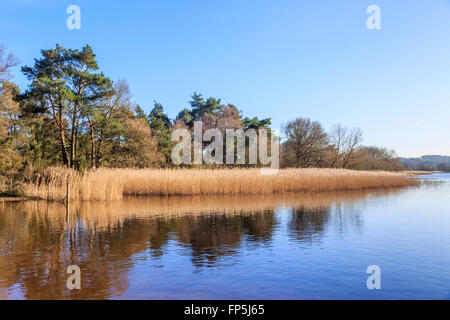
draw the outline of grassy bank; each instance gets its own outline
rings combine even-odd
[[[408,186],[417,183],[412,179],[408,179],[404,173],[383,172],[375,171],[357,171],[338,169],[281,169],[274,175],[261,175],[259,169],[104,169],[89,171],[82,175],[76,171],[60,168],[50,168],[33,182],[23,186],[23,194],[28,197],[60,201],[64,200],[66,196],[67,180],[70,187],[70,199],[77,200],[119,200],[126,196],[157,196],[180,195],[222,195],[245,194],[265,194],[289,192],[307,192],[357,190]]]

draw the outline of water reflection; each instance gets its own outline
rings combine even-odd
[[[320,236],[323,232],[327,222],[330,211],[330,207],[325,207],[310,209],[303,207],[300,207],[291,209],[291,218],[289,224],[289,228],[291,232],[291,236],[296,240],[302,242],[311,242],[315,237]]]
[[[281,208],[288,208],[287,226],[289,238],[298,242],[307,243],[320,238],[332,219],[339,219],[339,223],[333,223],[341,232],[345,231],[345,225],[350,224],[358,228],[362,225],[357,211],[348,209],[370,197],[380,197],[400,190],[310,194],[292,194],[253,196],[191,197],[157,198],[131,198],[118,202],[87,202],[73,203],[68,211],[62,204],[42,202],[0,203],[0,294],[4,296],[8,292],[30,299],[83,299],[87,298],[104,299],[119,296],[129,289],[129,272],[140,258],[152,261],[162,258],[175,244],[177,250],[190,257],[191,264],[198,270],[216,267],[222,259],[232,260],[245,250],[271,246],[275,232],[282,232],[281,221],[284,217],[276,212]],[[66,285],[66,268],[70,265],[79,265],[82,271],[82,290],[67,290]]]

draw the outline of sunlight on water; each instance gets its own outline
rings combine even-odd
[[[154,299],[404,299],[450,299],[450,204],[449,200],[450,174],[437,174],[418,178],[425,182],[419,187],[378,191],[322,193],[316,194],[295,193],[276,195],[253,196],[130,198],[115,202],[74,202],[69,209],[58,203],[34,202],[0,203],[0,299],[16,298],[39,299],[109,299],[113,298]],[[369,290],[366,286],[368,265],[378,265],[381,269],[381,290]],[[66,268],[77,264],[81,270],[81,290],[68,290]]]

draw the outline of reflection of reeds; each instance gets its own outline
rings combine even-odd
[[[261,175],[259,169],[223,169],[219,170],[199,169],[98,169],[81,175],[75,171],[61,168],[51,168],[38,178],[35,183],[26,185],[24,189],[26,195],[51,200],[63,200],[66,195],[66,180],[70,181],[70,198],[76,200],[119,200],[126,196],[210,195],[257,194],[266,194],[287,192],[357,190],[376,188],[399,187],[411,185],[417,183],[412,179],[407,179],[403,173],[363,171],[356,171],[340,169],[284,169],[273,175]]]
[[[120,201],[100,202],[82,201],[72,202],[69,209],[70,214],[69,221],[74,219],[79,220],[86,226],[103,229],[120,224],[127,219],[136,218],[152,218],[160,217],[165,218],[188,215],[219,214],[250,214],[270,210],[274,210],[280,207],[300,207],[310,209],[318,209],[343,204],[353,204],[369,196],[379,196],[396,192],[395,188],[375,191],[371,190],[312,193],[289,193],[273,195],[238,195],[216,196],[188,196],[158,197],[145,198],[127,197]],[[3,208],[17,212],[29,213],[38,221],[62,225],[66,224],[66,209],[62,203],[51,203],[43,201],[30,201],[18,203],[11,203]],[[52,219],[48,220],[50,214]]]

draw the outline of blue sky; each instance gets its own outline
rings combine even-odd
[[[194,91],[210,96],[220,97],[224,103],[233,103],[247,116],[271,117],[275,128],[296,117],[307,117],[321,122],[327,130],[336,122],[351,127],[360,126],[364,134],[364,144],[384,146],[394,149],[400,156],[415,156],[425,154],[450,154],[450,0],[397,0],[279,1],[249,0],[198,0],[122,1],[0,0],[0,41],[26,65],[32,65],[42,48],[52,48],[57,43],[74,49],[89,44],[94,48],[102,71],[114,80],[124,78],[129,82],[135,100],[148,112],[155,100],[163,104],[168,114],[173,117],[184,107]],[[66,8],[73,3],[81,8],[81,30],[66,29]],[[366,8],[373,3],[381,8],[381,30],[368,30]],[[27,87],[27,81],[17,68],[15,80],[23,90]]]

